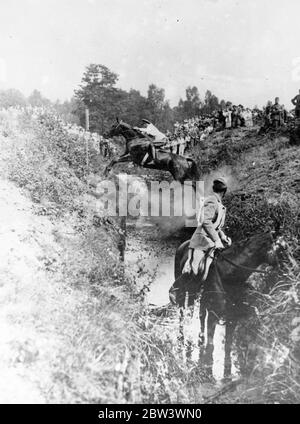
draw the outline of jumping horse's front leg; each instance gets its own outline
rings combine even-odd
[[[104,171],[104,176],[106,177],[109,173],[114,165],[118,163],[121,163],[128,162],[132,161],[132,159],[129,153],[125,153],[127,154],[124,154],[118,158],[117,159],[113,159],[106,167]]]

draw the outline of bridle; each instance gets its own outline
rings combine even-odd
[[[237,264],[232,261],[225,256],[224,255],[220,250],[217,250],[217,258],[220,257],[226,262],[235,267],[238,268],[248,271],[253,272],[264,274],[267,274],[268,272],[269,271],[261,270],[260,270],[256,268],[248,267],[243,265]],[[275,251],[279,248],[284,249],[285,247],[285,242],[282,241],[284,240],[279,239],[275,241],[274,247]]]
[[[264,270],[260,270],[256,268],[253,268],[238,264],[235,263],[226,257],[220,252],[219,252],[218,256],[222,258],[222,259],[230,264],[235,267],[238,268],[249,271],[254,272],[265,274],[268,272]]]
[[[117,122],[117,123],[113,129],[114,132],[118,131],[117,130],[122,131],[122,134],[125,138],[127,142],[128,142],[135,138],[139,137],[139,134],[133,129],[135,128],[126,127],[127,124],[123,125],[123,127],[119,130],[120,126],[122,126],[123,122],[121,121],[119,122]],[[129,132],[130,130],[134,131],[135,135],[136,136],[130,136]],[[127,139],[126,136],[127,134],[130,138]]]

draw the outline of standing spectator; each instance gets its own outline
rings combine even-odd
[[[222,109],[220,109],[218,113],[218,120],[220,128],[222,131],[225,128],[226,124],[226,117],[225,117]]]
[[[253,125],[253,118],[251,110],[248,108],[244,111],[243,116],[245,120],[245,123],[246,127],[252,127]]]
[[[232,112],[230,108],[227,108],[224,113],[225,119],[226,120],[225,123],[225,128],[228,129],[232,127],[232,120],[231,118]]]
[[[234,105],[233,104],[232,111],[232,128],[237,128],[238,126],[238,111],[236,106]]]
[[[292,103],[295,107],[295,116],[296,118],[300,118],[300,91],[299,89],[299,94],[296,95],[291,101]]]
[[[271,120],[272,126],[276,129],[283,125],[284,120],[283,113],[283,108],[279,103],[279,97],[275,97],[275,102],[273,106],[271,106]]]
[[[239,125],[243,127],[245,126],[245,120],[243,115],[244,109],[243,105],[239,105],[237,109],[238,122],[238,126]]]

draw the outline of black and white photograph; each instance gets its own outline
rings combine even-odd
[[[205,420],[217,405],[230,405],[232,415],[238,405],[300,404],[300,71],[299,0],[57,0],[1,0],[0,9],[0,405],[94,405],[96,422],[179,419]]]

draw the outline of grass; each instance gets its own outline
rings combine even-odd
[[[94,198],[89,194],[88,181],[91,176],[100,177],[106,163],[97,153],[93,145],[89,145],[89,162],[86,161],[86,144],[81,136],[69,135],[60,119],[51,112],[35,117],[27,113],[12,110],[0,112],[1,180],[3,245],[1,253],[4,259],[0,268],[2,297],[1,303],[0,324],[5,329],[0,346],[0,371],[11,373],[8,381],[13,381],[11,393],[0,384],[0,396],[12,400],[66,403],[104,403],[151,402],[158,403],[201,402],[201,369],[184,364],[177,349],[173,331],[145,311],[141,296],[134,282],[125,276],[123,265],[119,259],[119,247],[122,242],[122,230],[118,220],[106,220],[98,216]],[[259,334],[253,377],[264,382],[263,399],[268,402],[299,402],[299,378],[292,358],[298,357],[299,344],[296,320],[299,316],[299,274],[297,270],[299,230],[298,218],[299,196],[296,172],[299,162],[297,148],[289,146],[286,137],[257,136],[256,131],[236,131],[214,134],[193,153],[205,173],[210,175],[221,170],[229,174],[234,187],[227,199],[228,212],[227,231],[235,240],[281,223],[281,231],[288,244],[292,261],[285,259],[280,272],[268,285],[270,291],[260,294],[256,306],[258,313],[254,318]]]
[[[258,402],[285,403],[298,403],[300,398],[300,379],[299,375],[300,365],[300,338],[293,337],[297,330],[293,324],[300,315],[299,290],[300,286],[299,271],[300,252],[299,245],[300,238],[299,207],[299,147],[291,146],[286,135],[277,133],[258,135],[256,130],[235,130],[229,133],[225,132],[213,134],[206,142],[206,146],[198,147],[194,153],[206,174],[205,179],[219,172],[228,178],[230,188],[226,200],[227,211],[226,232],[235,242],[250,235],[270,229],[278,231],[287,244],[287,251],[282,254],[280,270],[272,275],[263,283],[264,293],[254,293],[256,314],[246,322],[241,322],[240,329],[243,333],[253,333],[252,340],[255,345],[256,357],[244,357],[246,369],[249,365],[252,373],[248,389],[250,391],[260,384],[263,388],[254,401]],[[254,281],[262,277],[255,276]]]
[[[61,121],[50,113],[36,118],[23,112],[15,113],[8,111],[1,113],[1,193],[6,202],[3,211],[12,210],[12,226],[21,226],[16,238],[9,249],[12,231],[8,222],[4,227],[8,242],[4,251],[5,263],[9,262],[9,269],[2,266],[1,272],[5,279],[3,293],[1,321],[5,327],[14,329],[7,337],[2,350],[8,349],[10,358],[17,358],[3,363],[3,368],[8,367],[17,380],[21,379],[20,388],[29,380],[32,384],[30,390],[35,401],[60,403],[123,402],[136,401],[129,386],[136,383],[135,361],[144,337],[135,316],[141,309],[132,285],[124,276],[123,264],[119,260],[119,243],[123,236],[118,221],[97,219],[94,198],[88,195],[85,145],[79,137],[68,135]],[[104,166],[90,145],[89,173]],[[19,257],[25,262],[20,269]],[[24,392],[22,402],[27,398]]]
[[[1,176],[0,194],[5,200],[0,216],[7,241],[2,252],[5,261],[0,269],[3,280],[0,323],[7,331],[0,344],[0,370],[9,370],[12,390],[0,386],[0,401],[51,403],[113,403],[174,402],[181,398],[187,400],[191,384],[174,348],[170,348],[169,336],[155,320],[146,329],[147,315],[144,310],[143,296],[134,281],[125,276],[124,267],[119,258],[119,249],[123,239],[122,229],[117,219],[106,220],[97,214],[95,198],[89,194],[88,180],[100,178],[106,162],[89,146],[89,168],[86,162],[86,145],[80,136],[69,135],[60,119],[51,113],[34,116],[30,113],[10,110],[0,113]]]

